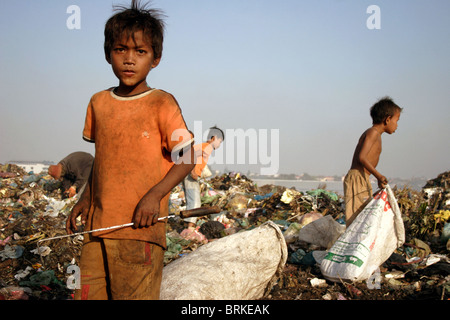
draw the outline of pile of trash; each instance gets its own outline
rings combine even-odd
[[[52,300],[57,299],[71,299],[73,291],[66,286],[67,275],[66,270],[70,264],[75,265],[79,260],[79,254],[83,238],[79,237],[60,239],[38,247],[38,241],[47,238],[65,234],[65,221],[71,209],[76,202],[77,198],[62,199],[60,188],[62,184],[45,173],[39,174],[27,173],[17,165],[8,164],[0,166],[0,300],[11,299],[19,299],[23,300],[34,299]]]
[[[450,175],[446,173],[427,183],[427,187],[420,192],[405,186],[401,189],[393,188],[402,216],[405,228],[405,243],[393,253],[387,261],[381,265],[374,278],[354,283],[334,283],[326,280],[320,269],[320,262],[323,258],[323,254],[345,230],[345,216],[342,196],[322,188],[303,192],[275,185],[258,186],[245,176],[238,173],[229,173],[212,179],[202,184],[202,205],[217,205],[223,208],[222,216],[216,217],[225,226],[222,236],[253,229],[268,221],[276,223],[282,231],[288,248],[288,259],[283,273],[278,282],[264,299],[316,299],[335,300],[358,299],[376,300],[413,299],[448,299],[450,294],[450,228],[450,190],[445,183]],[[182,207],[183,191],[179,189],[172,192],[172,199]],[[184,228],[172,220],[168,223],[174,233]],[[211,223],[210,218],[206,217],[197,224],[201,225]],[[186,247],[187,252],[179,252],[182,256],[191,249]]]
[[[168,248],[164,257],[165,270],[169,270],[168,265],[175,269],[175,262],[189,256],[193,258],[214,247],[214,243],[231,237],[243,239],[247,231],[263,230],[268,224],[282,235],[286,252],[264,291],[257,299],[280,300],[310,299],[329,300],[363,300],[420,299],[447,300],[450,296],[450,190],[448,185],[450,171],[428,182],[421,192],[405,187],[401,189],[393,188],[404,223],[406,239],[404,245],[398,248],[379,268],[372,278],[366,281],[350,282],[345,281],[331,282],[322,275],[320,265],[324,253],[346,229],[342,195],[328,191],[325,187],[304,192],[275,185],[259,186],[241,173],[229,173],[206,180],[201,180],[202,206],[219,206],[222,211],[216,214],[199,218],[195,229],[188,233],[179,212],[185,208],[185,197],[181,184],[173,189],[170,196],[169,213],[176,217],[168,219],[166,236]],[[60,184],[45,173],[38,175],[27,173],[13,165],[0,165],[0,299],[42,299],[49,300],[73,298],[73,267],[78,264],[83,235],[68,237],[41,243],[38,250],[38,240],[65,235],[65,223],[68,215],[77,198],[62,199]],[[258,255],[243,251],[248,259]],[[230,248],[241,248],[234,243]]]

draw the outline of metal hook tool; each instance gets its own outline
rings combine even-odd
[[[41,239],[37,243],[37,250],[41,260],[43,266],[44,265],[42,256],[40,248],[40,242],[58,239],[75,236],[90,233],[110,230],[127,227],[131,226],[135,223],[129,223],[113,226],[101,228],[93,230],[84,231],[71,234],[64,235],[48,238]],[[221,210],[216,206],[211,207],[203,207],[187,210],[180,211],[180,218],[184,218],[196,216],[201,216],[220,212]],[[167,216],[158,218],[158,221],[170,218],[175,217],[175,215],[171,215]]]

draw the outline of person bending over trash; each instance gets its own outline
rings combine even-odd
[[[83,137],[87,141],[95,143],[95,161],[89,182],[79,200],[73,208],[66,224],[66,230],[70,234],[76,230],[76,220],[79,216],[86,230],[95,230],[112,226],[133,223],[133,226],[91,233],[85,237],[80,256],[81,288],[75,291],[75,299],[103,300],[107,299],[138,300],[159,299],[163,265],[164,248],[166,249],[165,220],[157,219],[168,215],[169,192],[194,168],[192,136],[187,129],[181,110],[173,96],[167,92],[149,87],[146,80],[148,73],[159,64],[162,52],[164,25],[161,11],[140,5],[138,1],[132,1],[130,9],[122,7],[106,22],[104,48],[105,56],[119,82],[118,86],[94,94],[87,107]],[[180,137],[174,141],[173,135]],[[183,153],[183,157],[174,156]]]
[[[89,153],[79,151],[81,152],[75,152],[70,154],[63,159],[56,165],[49,165],[48,173],[55,179],[58,180],[62,177],[63,198],[75,196],[77,193],[81,193],[89,177],[94,161],[94,157]]]
[[[344,195],[346,223],[347,227],[349,226],[372,198],[372,187],[369,178],[372,173],[378,181],[378,186],[383,189],[389,181],[376,169],[382,149],[382,143],[381,134],[386,133],[391,134],[395,132],[398,126],[397,122],[399,121],[400,115],[403,109],[396,105],[390,97],[384,97],[372,106],[370,110],[370,114],[373,121],[373,126],[365,131],[361,136],[355,149],[352,162],[351,167],[344,179]]]
[[[196,162],[194,169],[183,179],[183,187],[185,192],[186,206],[187,210],[201,207],[201,200],[199,179],[203,177],[203,173],[212,152],[219,148],[224,139],[224,132],[215,126],[209,129],[208,138],[207,142],[195,145],[194,147],[194,151]],[[183,219],[188,224],[188,228],[195,228],[197,219],[196,217]]]

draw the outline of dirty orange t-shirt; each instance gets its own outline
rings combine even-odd
[[[198,177],[202,177],[201,176],[203,170],[206,166],[210,156],[213,150],[213,147],[208,143],[203,143],[194,146],[194,151],[196,160],[196,164],[193,170]]]
[[[88,231],[132,222],[134,211],[139,201],[151,188],[162,180],[173,164],[171,153],[192,143],[192,136],[188,131],[180,109],[174,97],[170,94],[161,90],[153,89],[131,97],[116,96],[112,88],[93,95],[87,108],[83,138],[88,141],[95,142],[95,158],[92,177],[91,197],[92,201],[86,225]],[[148,241],[166,248],[165,222],[159,222],[149,228],[136,228],[128,227],[93,233],[93,235],[113,239],[130,239]],[[168,216],[168,194],[160,202],[160,217]]]

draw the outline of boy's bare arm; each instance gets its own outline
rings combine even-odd
[[[79,199],[72,209],[70,214],[66,222],[66,232],[69,234],[73,234],[77,230],[76,221],[77,217],[81,215],[81,223],[84,225],[86,221],[90,206],[91,202],[91,194],[92,172],[92,168],[90,174],[84,190]]]
[[[376,177],[378,181],[379,187],[383,187],[387,184],[387,180],[375,167],[378,162],[378,160],[381,150],[381,138],[379,133],[374,129],[368,130],[359,154],[359,161],[364,168],[371,174],[372,174]]]
[[[161,199],[166,195],[185,177],[190,173],[194,166],[194,151],[191,144],[190,148],[190,152],[184,152],[184,156],[173,166],[162,180],[145,194],[136,207],[134,214],[133,223],[135,228],[140,227],[147,227],[154,224],[158,221]]]

